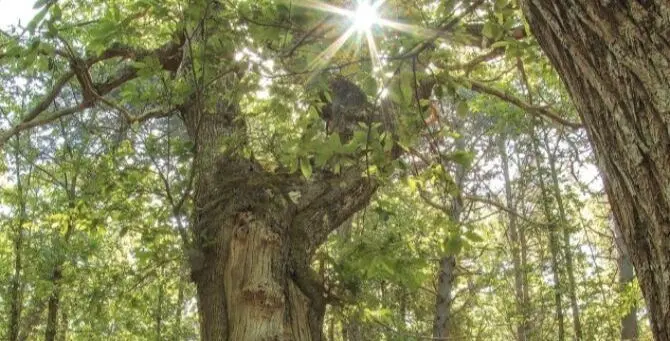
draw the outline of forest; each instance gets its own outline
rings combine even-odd
[[[670,341],[670,2],[662,0],[39,0],[2,0],[0,20],[0,338],[7,341],[152,340],[253,341],[537,341]]]

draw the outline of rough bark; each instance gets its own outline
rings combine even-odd
[[[58,328],[58,317],[61,295],[61,288],[62,270],[60,266],[57,264],[52,272],[52,291],[47,303],[47,322],[45,332],[45,341],[55,341]]]
[[[525,264],[527,244],[526,246],[524,227],[517,224],[517,216],[511,212],[516,211],[514,204],[514,198],[509,171],[509,163],[506,144],[506,135],[501,135],[499,142],[499,150],[505,188],[506,206],[509,210],[508,215],[508,233],[511,245],[512,257],[514,276],[514,285],[517,311],[521,319],[516,327],[516,335],[517,341],[525,341],[529,338],[530,329],[528,311],[529,313],[529,305],[527,272]]]
[[[659,341],[670,340],[670,131],[670,44],[667,39],[670,32],[670,6],[666,0],[608,1],[574,0],[557,1],[523,0],[521,4],[532,31],[567,87],[586,127],[603,176],[608,197],[637,274],[650,314],[651,326],[655,339]]]

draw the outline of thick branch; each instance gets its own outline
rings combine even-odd
[[[351,216],[365,207],[379,185],[373,179],[360,177],[361,171],[357,169],[350,169],[347,173],[331,178],[318,196],[309,200],[310,204],[301,209],[295,217],[291,228],[292,237],[299,239],[305,239],[309,255],[325,241],[329,233],[336,229]],[[314,182],[305,186],[307,187],[314,186]]]

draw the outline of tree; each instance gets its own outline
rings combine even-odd
[[[670,9],[665,1],[584,1],[575,0],[555,2],[525,0],[520,3],[534,35],[566,85],[586,127],[603,176],[609,200],[634,266],[648,307],[654,336],[659,341],[670,340],[670,223],[670,170],[670,135],[668,131],[670,87],[667,64],[670,47],[665,43]]]

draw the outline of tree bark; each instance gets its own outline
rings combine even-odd
[[[9,293],[10,293],[10,314],[8,322],[9,326],[8,331],[8,341],[17,341],[19,336],[19,324],[21,316],[22,306],[22,289],[21,285],[22,261],[22,250],[23,242],[22,233],[23,235],[22,227],[20,227],[14,241],[14,273],[12,277]]]
[[[455,279],[456,257],[452,255],[441,258],[440,263],[439,262],[438,279],[435,307],[435,313],[433,331],[433,338],[438,339],[450,339],[451,337],[452,309],[453,302],[452,291]]]
[[[58,327],[58,317],[61,295],[61,288],[62,270],[60,264],[57,264],[52,272],[52,276],[51,280],[52,284],[52,289],[51,294],[48,300],[47,309],[47,322],[45,332],[45,341],[55,341],[56,339]]]
[[[670,121],[670,47],[668,40],[670,21],[670,6],[666,0],[606,1],[576,0],[555,1],[523,0],[521,5],[533,33],[566,85],[586,127],[602,173],[609,200],[640,282],[641,288],[649,309],[652,333],[657,341],[670,341],[670,133],[668,129]]]
[[[54,260],[55,263],[52,270],[51,279],[52,288],[47,305],[47,322],[45,332],[45,341],[55,341],[58,333],[58,322],[61,300],[63,269],[65,261],[62,256]],[[70,184],[66,184],[65,190],[67,191],[68,199],[68,209],[70,213],[75,208],[76,188],[79,171],[75,170]],[[66,231],[63,237],[63,245],[68,245],[75,226],[74,217],[69,213]],[[54,237],[60,239],[60,232]],[[58,243],[52,247],[60,247]]]

